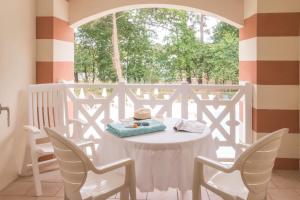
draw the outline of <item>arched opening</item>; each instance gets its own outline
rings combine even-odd
[[[112,66],[114,45],[111,39],[113,30],[117,29],[120,54],[120,58],[124,76],[128,83],[136,82],[134,83],[180,82],[184,81],[196,83],[213,83],[238,82],[238,29],[226,23],[219,21],[215,18],[195,11],[195,9],[189,10],[180,10],[176,8],[152,8],[134,9],[117,12],[116,28],[112,26],[113,19],[113,15],[107,15],[81,26],[76,29],[75,36],[75,64],[77,72],[75,78],[78,82],[78,79],[93,82],[98,78],[104,82],[117,80]]]
[[[113,105],[109,109],[114,110],[110,116],[113,119],[118,119],[117,115],[125,101],[124,110],[125,118],[130,118],[137,106],[150,108],[154,116],[185,118],[196,120],[201,120],[213,127],[214,136],[221,144],[217,153],[219,158],[233,158],[236,153],[232,146],[236,139],[246,140],[245,131],[241,131],[242,134],[237,133],[237,129],[244,130],[243,106],[237,106],[238,102],[245,106],[245,101],[248,97],[238,85],[238,46],[239,42],[238,29],[220,21],[215,28],[210,27],[211,35],[205,40],[204,35],[205,31],[202,16],[195,12],[168,8],[144,8],[125,11],[121,11],[116,14],[111,14],[77,27],[75,41],[75,65],[77,72],[76,77],[78,82],[91,82],[101,87],[103,82],[118,82],[117,71],[114,65],[114,46],[113,42],[114,16],[118,19],[116,23],[120,50],[120,58],[125,79],[128,84],[135,83],[135,88],[125,89],[123,102],[118,104],[116,98],[110,98]],[[112,94],[113,89],[109,87],[101,90],[95,89],[88,92],[83,89],[81,94],[87,98],[90,93],[106,98]],[[234,83],[236,88],[218,89],[213,83],[223,84],[229,82]],[[156,27],[155,34],[164,38],[157,42],[149,32],[153,31]],[[195,90],[180,84],[186,82],[200,87]],[[207,89],[201,88],[202,83],[210,83],[212,87]],[[203,107],[207,113],[201,112],[201,102],[211,102]],[[163,83],[176,84],[172,89],[168,89]],[[234,119],[236,124],[231,126],[225,123]],[[182,93],[177,91],[187,91],[186,99],[182,98]],[[170,106],[165,112],[165,101],[169,101]],[[214,127],[217,122],[227,128]],[[225,106],[232,111],[233,115],[224,110]],[[214,98],[216,107],[209,105]],[[224,105],[225,100],[233,106]],[[188,104],[186,108],[181,108],[184,103]],[[179,97],[175,97],[177,92],[181,93]],[[139,101],[148,102],[140,105]],[[218,117],[221,112],[224,116]],[[159,24],[162,20],[163,27]],[[196,97],[190,98],[195,93]],[[150,84],[162,84],[159,86]],[[240,100],[234,97],[239,96]],[[207,19],[212,21],[217,19]],[[117,83],[118,87],[123,87]],[[199,28],[194,27],[199,25]]]
[[[177,0],[144,0],[140,1],[136,0],[121,1],[117,0],[112,0],[108,3],[103,2],[95,0],[90,0],[88,3],[83,1],[75,0],[71,0],[69,7],[69,20],[72,27],[76,27],[98,18],[104,16],[114,13],[132,9],[147,8],[172,8],[190,11],[200,12],[207,15],[213,16],[219,19],[239,28],[243,26],[244,20],[244,6],[243,1],[237,0],[217,1],[219,0],[200,0],[196,1],[192,0],[183,0],[185,1]]]

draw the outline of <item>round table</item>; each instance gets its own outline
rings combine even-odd
[[[164,123],[168,128],[164,131],[137,136],[124,138],[117,137],[107,132],[102,135],[102,142],[98,151],[97,159],[98,164],[107,164],[121,159],[130,157],[135,160],[136,180],[138,189],[142,192],[150,192],[155,190],[153,189],[166,190],[169,188],[177,188],[182,191],[186,191],[192,189],[194,158],[198,155],[214,157],[215,153],[212,149],[213,141],[208,127],[205,128],[203,133],[176,132],[173,128],[178,119],[165,119]]]

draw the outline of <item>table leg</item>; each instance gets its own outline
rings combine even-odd
[[[179,200],[188,200],[188,192],[185,190],[179,190]]]

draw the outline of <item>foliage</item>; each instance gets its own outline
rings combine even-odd
[[[208,29],[205,23],[207,19],[205,16],[201,18],[197,13],[188,12],[180,10],[151,8],[152,9],[140,9],[117,13],[117,24],[119,44],[123,74],[127,82],[146,82],[150,83],[163,82],[174,82],[184,80],[191,82],[192,78],[196,78],[200,84],[204,80],[214,80],[219,83],[223,83],[228,80],[238,82],[238,30],[230,25],[223,22],[218,23],[214,29]],[[97,80],[105,82],[112,81],[116,81],[116,72],[112,65],[112,16],[110,15],[99,19],[79,27],[76,32],[75,61],[76,73],[83,74],[83,81],[93,81]],[[212,33],[212,42],[206,42],[200,39],[203,34],[208,34]],[[203,27],[202,32],[200,31],[195,27]],[[163,41],[160,40],[161,35],[165,35]],[[159,34],[157,30],[161,30]]]

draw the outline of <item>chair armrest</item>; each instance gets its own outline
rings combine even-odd
[[[241,143],[237,143],[236,145],[242,148],[248,148],[252,145],[251,144]]]
[[[213,168],[223,172],[228,173],[233,172],[235,170],[234,167],[231,167],[229,168],[215,161],[201,156],[197,156],[196,159],[196,161]]]
[[[128,158],[129,159],[124,159],[116,162],[105,165],[98,168],[92,168],[92,171],[97,174],[101,174],[106,173],[113,170],[123,167],[126,167],[134,164],[134,161],[132,159]]]
[[[27,125],[25,125],[24,128],[25,130],[31,132],[33,134],[40,134],[41,132],[41,130],[33,126]]]
[[[85,147],[89,146],[94,145],[94,142],[90,140],[75,139],[71,139],[71,141],[80,147]]]
[[[82,120],[78,119],[70,119],[69,121],[68,119],[68,124],[72,124],[77,125],[84,126],[88,125],[88,123]]]

